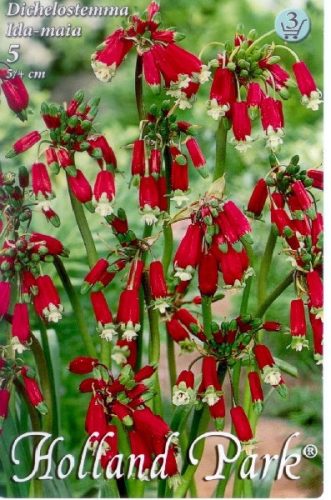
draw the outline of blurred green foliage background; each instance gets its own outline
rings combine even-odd
[[[3,168],[13,170],[23,162],[28,166],[35,160],[35,150],[13,161],[4,160],[5,153],[19,136],[30,130],[43,128],[38,109],[43,100],[58,102],[68,101],[74,91],[82,87],[88,96],[96,95],[101,97],[100,112],[97,119],[97,126],[106,136],[116,152],[121,173],[117,176],[118,190],[116,205],[126,207],[131,226],[141,234],[142,226],[138,213],[136,188],[131,187],[128,195],[130,152],[126,147],[138,136],[138,123],[134,97],[134,56],[130,55],[120,68],[111,84],[102,84],[96,80],[90,67],[90,55],[105,36],[118,26],[120,18],[69,19],[58,18],[46,21],[64,25],[68,22],[83,26],[82,38],[46,39],[20,39],[21,57],[14,67],[26,71],[31,69],[46,70],[46,79],[38,81],[26,81],[31,97],[31,113],[27,123],[21,124],[7,108],[3,101],[0,106],[0,155]],[[247,31],[254,28],[261,34],[273,28],[275,15],[283,9],[291,6],[289,1],[273,0],[175,0],[161,0],[164,26],[175,26],[186,36],[181,45],[197,54],[209,42],[231,40],[238,23],[242,23]],[[322,424],[321,369],[314,364],[311,352],[296,353],[286,349],[289,341],[286,335],[269,334],[268,342],[276,356],[283,358],[297,366],[299,371],[299,379],[287,379],[290,387],[290,399],[284,402],[274,395],[267,406],[265,415],[280,416],[315,439],[317,445],[321,446]],[[66,312],[62,322],[49,335],[51,345],[60,410],[61,431],[66,441],[66,449],[77,456],[81,445],[87,396],[78,394],[77,389],[79,381],[65,369],[72,357],[83,354],[80,337],[71,313],[71,309],[62,289],[61,293]],[[322,162],[322,113],[309,111],[301,105],[298,92],[292,89],[290,99],[285,104],[286,135],[279,159],[285,162],[295,154],[299,154],[304,168],[317,168]],[[47,225],[40,214],[35,214],[33,228],[58,236],[72,252],[65,263],[75,286],[79,286],[88,269],[84,247],[70,211],[70,205],[63,176],[57,176],[53,181],[57,197],[53,205],[63,221],[58,231]],[[229,143],[226,193],[242,206],[246,203],[255,181],[268,171],[268,155],[263,139],[258,139],[246,154],[240,155]],[[321,88],[323,81],[323,16],[321,1],[300,2],[311,18],[312,31],[306,40],[292,46],[308,64]],[[198,137],[211,170],[215,159],[214,133],[217,125],[206,113],[209,85],[201,87],[194,109],[181,113],[181,117],[201,126]],[[102,224],[97,216],[87,215],[94,233],[100,257],[116,244],[111,231]],[[269,311],[267,317],[288,323],[289,302],[295,293],[291,286]],[[289,270],[291,265],[280,253],[280,244],[276,251],[269,282],[270,290]],[[265,245],[269,221],[267,217],[265,222],[254,222],[254,248],[258,259]],[[8,45],[14,41],[4,37],[5,26],[9,19],[5,17],[8,2],[0,0],[1,61],[6,60]],[[192,184],[191,200],[205,191],[210,180],[201,180],[191,168]],[[306,480],[311,493],[319,493],[320,469],[311,465],[309,476]],[[115,311],[120,284],[119,280],[108,289],[107,295],[111,308]],[[123,0],[113,3],[143,10],[147,4],[145,0]],[[95,165],[81,154],[81,165],[91,180],[95,172]],[[90,331],[94,335],[94,325],[88,298],[82,298]],[[86,494],[89,484],[76,481],[73,490],[74,497]],[[13,495],[13,491],[6,489],[6,480],[3,472],[0,478],[0,495]],[[105,0],[85,1],[84,5],[108,5]],[[206,59],[215,57],[216,51],[212,47],[203,54]],[[240,294],[236,294],[231,304],[235,316]],[[145,89],[147,108],[154,98],[150,91]],[[36,23],[36,19],[24,18],[26,24]],[[284,57],[288,67],[292,62],[285,53]],[[258,138],[260,131],[257,125],[253,135]],[[249,305],[254,306],[254,289]],[[51,264],[48,271],[54,275]],[[166,400],[170,394],[164,394]]]

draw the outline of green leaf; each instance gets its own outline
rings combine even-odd
[[[282,371],[294,377],[298,377],[299,374],[298,371],[297,367],[296,367],[289,363],[279,358],[274,357],[275,361],[275,362],[280,369]]]

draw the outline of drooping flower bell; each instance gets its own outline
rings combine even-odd
[[[278,150],[280,145],[283,143],[282,137],[284,136],[284,121],[282,107],[282,102],[271,97],[263,97],[261,104],[261,117],[262,125],[267,137],[266,145],[270,150],[274,152]]]
[[[215,72],[210,92],[210,98],[208,106],[208,115],[217,120],[226,115],[232,105],[236,99],[236,84],[233,72],[226,68],[218,67]]]
[[[171,191],[172,189],[171,199],[176,202],[177,207],[179,207],[188,200],[187,193],[189,189],[189,185],[188,164],[186,156],[182,154],[180,150],[177,147],[173,146],[169,148],[170,150],[172,160],[171,169]]]
[[[97,330],[101,338],[106,340],[111,341],[113,337],[117,333],[114,325],[113,320],[112,314],[105,297],[101,291],[96,292],[92,292],[90,296],[91,301],[93,309],[97,323]]]
[[[8,69],[4,75],[0,75],[1,81],[2,79],[1,88],[6,99],[10,109],[15,112],[21,121],[25,121],[27,118],[27,114],[26,110],[28,106],[29,102],[29,95],[21,77],[18,74],[9,79],[8,76]]]
[[[151,262],[149,270],[149,275],[151,294],[153,300],[154,308],[159,310],[160,314],[165,314],[166,310],[170,305],[169,295],[165,278],[163,266],[161,261],[156,260]]]
[[[206,160],[198,143],[196,139],[192,137],[190,137],[186,140],[185,144],[186,146],[192,162],[194,166],[203,178],[208,176],[208,171],[206,167]]]
[[[317,318],[323,319],[323,283],[319,273],[315,270],[307,273],[306,277],[308,289],[309,298],[310,302],[309,304],[310,310]]]
[[[195,401],[196,394],[194,390],[194,373],[190,370],[182,370],[178,376],[176,382],[175,386],[173,387],[172,398],[172,403],[176,406],[182,406],[190,404]]]
[[[198,271],[198,276],[199,288],[201,295],[212,296],[216,293],[218,280],[218,269],[217,260],[211,251],[206,252],[208,253],[203,253],[200,260]]]
[[[33,131],[28,133],[16,141],[13,145],[11,150],[6,154],[6,158],[11,158],[26,151],[32,147],[41,140],[41,136],[39,132],[37,131]]]
[[[244,446],[245,451],[249,454],[252,448],[253,434],[248,418],[244,410],[241,406],[236,406],[231,408],[230,412],[233,425],[235,429],[236,434],[241,442]]]
[[[304,347],[309,348],[308,340],[306,338],[307,327],[306,324],[305,313],[303,300],[299,298],[291,301],[290,308],[290,329],[292,337],[291,348],[297,351],[301,351]]]
[[[38,383],[36,379],[32,375],[27,367],[23,367],[21,370],[21,374],[22,376],[24,389],[28,399],[31,404],[43,415],[47,414],[48,410]]]
[[[248,373],[248,377],[251,395],[252,400],[254,409],[258,414],[262,412],[263,408],[263,399],[264,401],[263,391],[259,374],[255,371],[251,371]]]
[[[145,141],[142,139],[138,139],[134,141],[133,145],[133,149],[131,163],[131,172],[132,176],[138,175],[143,176],[145,172],[146,161],[145,156]]]
[[[82,203],[87,204],[92,200],[92,189],[88,181],[85,176],[81,170],[77,169],[76,176],[68,175],[68,183],[71,190],[76,199]]]
[[[78,356],[71,361],[69,365],[69,369],[72,373],[79,374],[88,374],[92,372],[94,368],[98,363],[98,359],[96,358],[89,357],[85,356]]]
[[[293,69],[299,90],[302,96],[302,103],[309,109],[315,111],[319,109],[319,106],[322,101],[321,98],[322,95],[320,90],[318,89],[314,79],[306,64],[302,60],[293,64]]]
[[[19,354],[20,354],[26,349],[26,345],[29,340],[30,336],[30,327],[28,305],[24,303],[16,303],[14,307],[12,323],[11,331],[12,337],[11,344],[13,349]]]
[[[115,195],[115,185],[114,176],[112,172],[108,170],[101,170],[97,175],[94,186],[93,191],[93,204],[95,207],[95,212],[104,217],[112,214],[113,212],[112,203],[114,199]]]
[[[160,213],[159,202],[159,195],[158,186],[156,181],[154,177],[150,175],[151,176],[143,176],[140,181],[139,194],[139,203],[141,212],[144,220],[147,225],[152,225],[157,222],[157,218]]]
[[[251,129],[252,131],[250,116],[249,118],[248,107],[247,102],[243,101],[235,101],[232,106],[232,126],[235,144],[236,144],[235,148],[240,152],[244,152],[250,147],[253,140],[251,136]]]
[[[137,289],[125,289],[120,295],[116,321],[119,325],[121,330],[123,333],[123,339],[130,341],[134,340],[141,327],[140,322],[139,301],[139,297]]]
[[[263,381],[268,384],[275,386],[279,384],[281,379],[281,374],[279,368],[278,368],[268,347],[262,344],[259,344],[254,347],[253,351],[259,368],[262,374]]]
[[[222,388],[219,382],[217,372],[217,362],[215,357],[211,356],[204,356],[202,363],[202,385],[204,389],[202,401],[206,403],[209,407],[215,405],[223,394],[222,392]]]
[[[194,345],[190,337],[189,333],[179,320],[174,317],[169,320],[166,323],[167,332],[175,342],[179,344],[180,348],[184,351],[190,352],[194,349]]]
[[[268,191],[266,181],[263,179],[259,179],[255,186],[248,203],[247,207],[247,211],[257,217],[258,219],[261,215],[267,199],[268,195]]]
[[[33,193],[36,199],[39,200],[51,199],[53,196],[51,182],[46,166],[42,163],[34,163],[31,168],[32,188]]]
[[[202,249],[202,232],[199,224],[190,224],[187,229],[186,232],[177,249],[174,259],[175,277],[178,277],[182,281],[187,281],[191,280],[194,270],[199,263]]]
[[[38,289],[38,293],[33,297],[35,309],[37,313],[48,322],[52,322],[56,323],[62,319],[63,307],[61,303],[59,295],[57,290],[52,280],[49,275],[43,275],[45,276],[40,276],[36,279],[35,283]]]

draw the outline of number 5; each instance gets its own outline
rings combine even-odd
[[[6,61],[9,63],[15,63],[19,58],[19,54],[18,49],[20,49],[20,44],[12,44],[9,46],[8,53],[8,54],[12,56],[12,58],[10,58],[8,57]]]

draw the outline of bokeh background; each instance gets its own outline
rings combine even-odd
[[[116,206],[124,206],[127,210],[132,228],[143,231],[137,208],[137,194],[134,186],[127,192],[130,151],[125,147],[137,137],[138,125],[134,99],[134,57],[129,55],[111,84],[102,84],[95,79],[90,67],[90,55],[105,36],[119,25],[121,18],[49,18],[46,22],[62,25],[70,24],[82,26],[83,36],[79,38],[19,39],[21,57],[14,67],[26,71],[33,69],[46,71],[46,79],[26,81],[31,95],[31,112],[28,123],[21,124],[7,109],[5,103],[0,104],[0,158],[4,169],[14,169],[23,162],[28,166],[35,160],[35,151],[11,162],[4,159],[5,153],[19,136],[30,130],[42,128],[39,110],[42,100],[57,102],[68,101],[75,90],[83,88],[88,96],[96,95],[102,97],[97,123],[115,150],[122,175],[118,176],[118,191]],[[321,88],[323,81],[323,14],[321,1],[239,0],[162,0],[162,17],[166,26],[176,26],[186,37],[181,44],[197,54],[208,42],[231,40],[238,23],[242,23],[248,31],[254,27],[260,34],[273,28],[275,15],[284,8],[303,7],[311,18],[312,31],[308,38],[293,47],[308,64]],[[298,368],[298,377],[286,376],[290,397],[284,401],[274,394],[269,400],[260,423],[258,453],[279,453],[284,440],[293,432],[299,431],[298,447],[313,441],[322,452],[322,406],[321,369],[314,364],[311,352],[296,353],[287,349],[289,337],[273,335],[267,340],[276,356],[284,359]],[[79,381],[65,369],[72,357],[84,353],[70,306],[62,289],[65,314],[61,324],[48,331],[58,398],[61,433],[65,438],[65,449],[77,456],[81,447],[87,398],[76,391]],[[304,168],[317,168],[322,163],[322,112],[309,112],[301,105],[297,91],[291,91],[291,98],[285,105],[286,132],[285,143],[279,156],[284,161],[299,153]],[[62,219],[61,227],[57,230],[47,225],[40,214],[35,214],[33,226],[41,232],[48,232],[60,238],[71,251],[70,257],[65,263],[75,286],[79,286],[88,269],[85,251],[73,219],[63,177],[57,176],[53,181],[57,196],[53,206]],[[262,140],[256,142],[246,155],[239,155],[232,146],[228,146],[227,191],[241,206],[245,205],[255,181],[268,171],[268,156]],[[322,492],[322,462],[320,453],[314,461],[302,460],[301,480],[295,481],[284,479],[271,486],[270,479],[256,485],[256,496],[263,496],[270,491],[272,497],[316,497]],[[186,119],[200,125],[199,139],[211,169],[214,162],[214,135],[216,123],[205,114],[209,87],[207,83],[200,91],[198,101],[192,109],[181,115]],[[103,225],[98,217],[86,214],[94,234],[100,256],[105,256],[115,243],[111,231]],[[287,323],[289,302],[295,294],[292,286],[275,302],[266,317]],[[226,293],[225,299],[218,303],[214,313],[221,317],[230,317],[237,314],[240,292]],[[25,496],[24,486],[18,491],[7,479],[11,472],[11,465],[4,461],[0,475],[0,496]],[[291,264],[280,254],[281,245],[276,250],[270,277],[270,288],[288,272]],[[6,60],[9,44],[17,42],[5,37],[7,1],[0,0],[0,61]],[[93,483],[71,479],[68,483],[72,496],[93,496],[95,492]],[[263,250],[268,232],[266,225],[258,221],[254,225],[254,248],[258,259]],[[199,477],[210,471],[210,465],[215,463],[214,444],[208,443],[199,472]],[[192,200],[207,188],[209,180],[202,181],[192,169]],[[163,362],[160,371],[165,403],[170,399],[166,363]],[[121,283],[117,280],[108,290],[107,297],[114,311]],[[143,10],[146,4],[145,0],[118,0],[115,4]],[[210,496],[215,485],[200,480],[198,486],[200,496]],[[92,334],[95,330],[88,299],[82,298],[88,325]],[[82,166],[91,180],[96,167],[87,159],[81,156]],[[45,21],[38,18],[24,18],[25,25],[34,25]],[[108,5],[104,0],[84,0],[84,5]],[[187,366],[188,356],[180,356],[179,366]],[[211,48],[205,52],[205,57],[214,58],[216,52]],[[146,102],[152,102],[153,95],[146,89]],[[0,451],[4,457],[6,443],[1,442]],[[183,228],[178,227],[175,234],[178,239]],[[254,308],[254,289],[250,305]],[[50,489],[49,496],[57,496]]]

